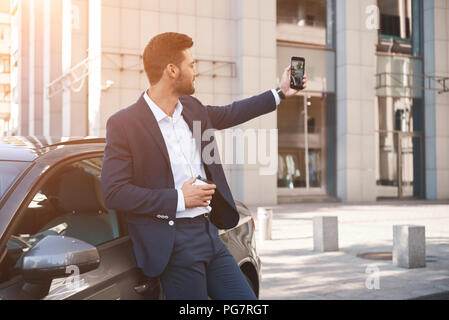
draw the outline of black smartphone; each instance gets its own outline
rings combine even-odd
[[[290,82],[290,88],[297,90],[301,90],[304,89],[303,86],[303,77],[305,73],[305,59],[301,57],[292,57],[291,60]]]
[[[196,180],[194,184],[195,185],[209,184],[213,184],[213,182],[207,179],[202,177],[199,174],[196,178]]]
[[[195,183],[194,181],[193,185],[198,185],[213,184],[213,182],[205,178],[201,177],[201,175],[198,175],[196,178]],[[207,201],[210,206],[210,204],[211,200],[209,200]]]

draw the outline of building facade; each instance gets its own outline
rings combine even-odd
[[[222,162],[234,196],[248,204],[267,205],[277,203],[339,199],[345,202],[372,201],[388,198],[449,199],[449,94],[449,0],[241,0],[90,0],[13,0],[11,4],[12,37],[12,97],[10,115],[12,126],[7,133],[28,136],[104,136],[106,121],[110,115],[134,102],[148,86],[141,59],[144,47],[155,34],[170,31],[186,33],[194,39],[193,53],[200,75],[196,81],[196,96],[206,105],[225,105],[275,87],[293,55],[304,57],[309,81],[307,90],[282,102],[277,111],[246,123],[232,130],[217,132]],[[263,170],[274,165],[277,171]],[[230,153],[236,158],[225,159]],[[237,161],[240,154],[245,161]]]
[[[10,95],[11,91],[10,66],[10,57],[11,35],[11,25],[9,11],[9,2],[8,1],[0,3],[0,133],[7,131],[10,127],[11,102]]]

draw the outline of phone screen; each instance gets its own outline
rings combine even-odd
[[[302,58],[297,58],[293,57],[291,61],[291,74],[290,87],[294,89],[303,89],[303,79],[305,67],[305,60]]]

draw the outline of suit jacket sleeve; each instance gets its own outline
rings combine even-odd
[[[167,215],[171,218],[175,219],[178,199],[178,193],[176,189],[151,189],[139,187],[132,184],[133,168],[132,155],[127,142],[127,136],[121,124],[120,120],[112,116],[107,123],[106,145],[103,163],[101,181],[104,201],[106,206],[110,209],[138,214],[146,214],[155,216],[161,214]]]
[[[276,101],[272,91],[268,91],[256,96],[235,102],[229,105],[221,107],[213,106],[206,106],[206,110],[214,128],[218,130],[226,129],[240,124],[262,115],[263,115],[276,110]]]

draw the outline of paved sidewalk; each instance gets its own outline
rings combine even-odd
[[[272,240],[261,242],[257,239],[257,248],[262,261],[262,282],[260,299],[408,299],[449,291],[449,202],[408,201],[406,202],[380,202],[369,204],[314,203],[273,205],[274,212],[272,224]],[[426,245],[427,267],[418,269],[406,269],[393,267],[391,260],[370,260],[358,258],[357,254],[372,252],[392,252],[393,234],[393,225],[406,224],[422,225],[426,226]],[[330,253],[317,253],[313,251],[313,232],[312,217],[321,215],[338,216],[339,226],[339,251]],[[375,271],[378,267],[379,288],[368,289],[366,285],[367,279],[376,275],[367,271]],[[257,207],[250,207],[253,214],[257,215]],[[258,229],[256,221],[256,233]]]

